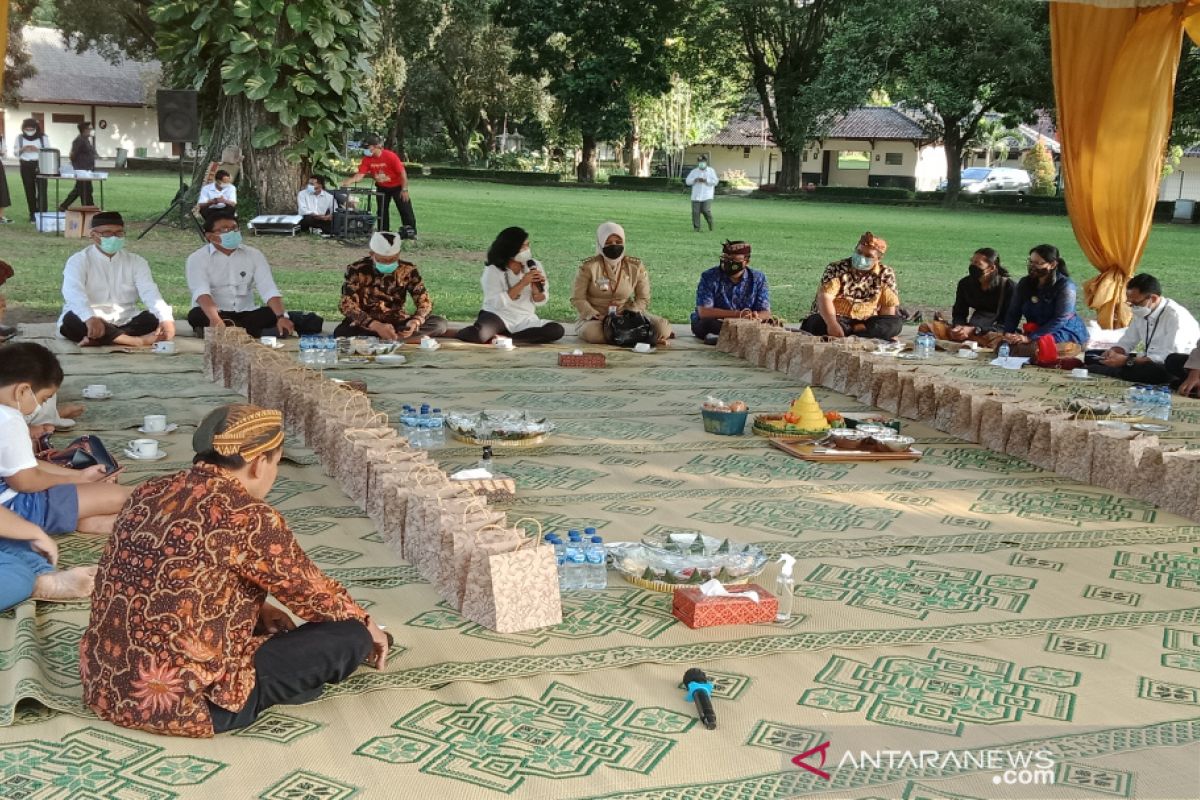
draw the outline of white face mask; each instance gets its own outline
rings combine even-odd
[[[33,411],[27,414],[21,413],[26,423],[31,423],[40,413],[43,407],[43,404],[37,400],[36,394],[31,391],[35,405]]]
[[[523,265],[527,265],[532,259],[531,251],[528,247],[518,252],[513,259]]]
[[[1149,316],[1153,309],[1145,306],[1131,306],[1131,312],[1134,318],[1139,319],[1144,319]]]

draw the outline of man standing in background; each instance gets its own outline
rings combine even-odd
[[[90,171],[95,169],[96,162],[98,155],[92,140],[93,130],[91,123],[87,122],[82,122],[77,125],[80,134],[73,141],[69,156],[70,162],[75,171]],[[76,199],[80,199],[83,205],[88,206],[94,205],[92,182],[89,180],[77,181],[69,194],[59,207],[59,211],[66,211]]]
[[[701,215],[707,222],[709,231],[713,231],[713,222],[711,207],[714,191],[718,183],[718,177],[715,171],[708,165],[708,159],[707,155],[701,155],[696,167],[689,173],[685,180],[686,185],[691,187],[692,222],[695,232],[701,232]]]
[[[383,232],[390,231],[389,204],[395,202],[402,220],[401,238],[416,238],[416,221],[407,187],[407,174],[403,163],[395,152],[385,149],[379,136],[369,136],[366,141],[365,155],[361,162],[355,175],[341,182],[341,187],[347,187],[369,176],[373,178],[379,199],[377,230]]]

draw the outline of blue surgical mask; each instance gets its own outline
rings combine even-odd
[[[873,260],[870,258],[855,252],[851,258],[852,266],[856,269],[865,271],[871,269],[873,265]]]
[[[110,236],[108,237],[101,237],[99,245],[99,249],[106,254],[113,255],[123,249],[125,242],[125,236]]]
[[[365,148],[363,151],[363,155],[366,156],[372,156],[372,150],[369,148]]]
[[[232,230],[220,234],[220,241],[223,248],[231,250],[238,248],[243,241],[242,236],[239,230]]]
[[[377,271],[385,275],[394,273],[398,267],[398,262],[386,263],[382,263],[378,261],[374,261],[374,265]]]
[[[311,184],[306,187],[309,194],[316,194],[316,186]]]

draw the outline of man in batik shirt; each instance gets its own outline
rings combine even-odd
[[[433,305],[416,266],[401,259],[401,239],[393,233],[377,232],[369,239],[370,255],[350,265],[346,270],[339,309],[346,316],[333,333],[337,337],[372,336],[388,341],[406,340],[419,341],[422,336],[438,337],[447,331],[447,322],[442,317],[431,315]],[[406,298],[411,295],[416,308],[411,315],[406,312]]]
[[[192,440],[196,455],[192,469],[148,481],[135,491],[120,515],[98,567],[89,624],[81,642],[80,669],[85,702],[97,715],[117,725],[170,735],[201,737],[248,726],[268,707],[316,700],[325,684],[341,682],[366,661],[381,669],[387,656],[389,640],[340,584],[324,575],[299,546],[281,515],[264,500],[276,480],[284,435],[280,413],[244,404],[218,408],[203,419]],[[286,612],[266,602],[267,594],[308,623],[296,627]]]
[[[895,272],[881,260],[887,249],[886,241],[867,231],[860,239],[852,256],[829,264],[825,269],[810,315],[801,325],[802,330],[815,335],[839,338],[851,336],[891,340],[901,332],[903,320],[899,315],[899,300]]]

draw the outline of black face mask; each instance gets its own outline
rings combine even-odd
[[[730,260],[722,259],[720,262],[720,267],[725,274],[729,276],[734,276],[740,273],[748,266],[742,263]]]
[[[619,244],[614,244],[612,245],[607,245],[602,248],[602,252],[605,257],[611,260],[615,260],[621,257],[624,251],[623,245]]]
[[[969,274],[972,278],[977,279],[981,278],[984,274],[984,270],[980,267],[973,264],[968,266]]]
[[[1039,267],[1033,267],[1031,265],[1028,269],[1028,275],[1033,279],[1037,280],[1045,277],[1051,274],[1054,270],[1053,268]]]

